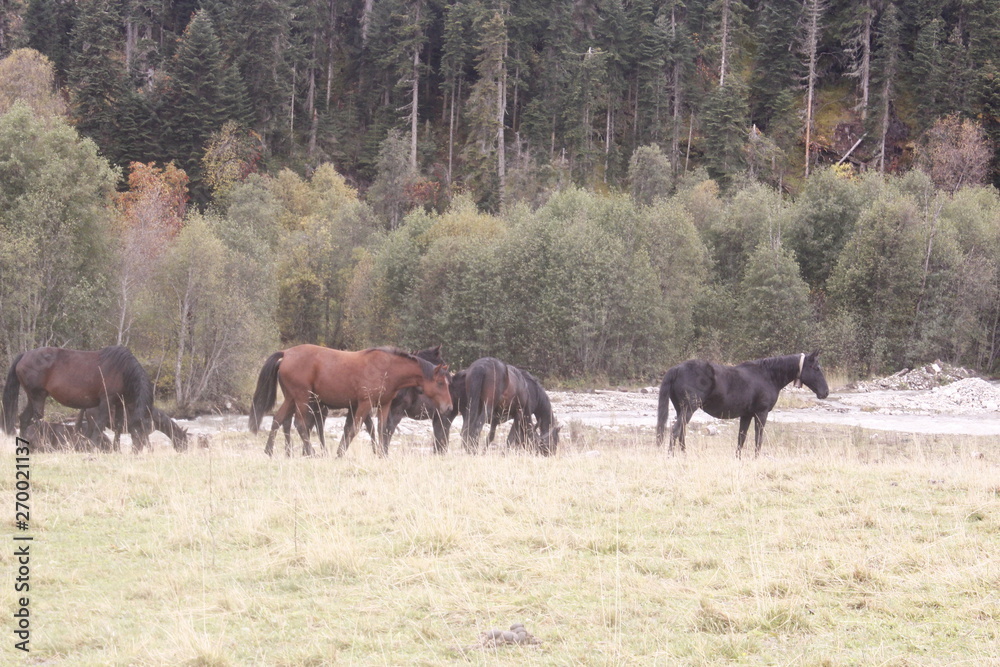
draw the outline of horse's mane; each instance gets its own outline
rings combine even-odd
[[[744,363],[756,365],[769,369],[773,369],[787,363],[788,357],[793,356],[798,357],[798,355],[779,355],[770,357],[758,359]]]
[[[146,371],[130,351],[125,346],[108,346],[99,351],[99,363],[102,367],[107,366],[120,372],[123,380],[124,394],[133,397],[135,414],[140,415],[147,415],[152,411],[154,398],[152,384]]]
[[[536,407],[536,413],[540,411],[547,418],[551,420],[552,414],[551,402],[548,397],[546,392],[537,378],[529,372],[523,369],[519,369],[522,374],[529,383],[529,390],[534,396]]]
[[[370,348],[364,351],[369,352],[376,350],[391,354],[411,360],[416,361],[420,367],[426,379],[432,379],[435,366],[436,365],[407,351],[393,346],[379,346],[381,347]]]

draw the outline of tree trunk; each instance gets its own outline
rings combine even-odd
[[[289,130],[290,140],[294,135],[294,113],[295,93],[297,69],[297,65],[293,65],[292,72],[292,80],[289,109]]]
[[[670,156],[672,170],[675,176],[678,172],[679,158],[679,137],[682,94],[681,83],[681,66],[680,59],[675,54],[672,72],[673,101],[671,151]],[[677,23],[676,14],[676,4],[671,9],[671,38],[675,44]]]
[[[419,77],[419,48],[415,48],[413,54],[411,97],[410,124],[411,133],[410,168],[412,172],[416,173],[417,169],[418,124]]]
[[[507,72],[506,65],[508,50],[508,44],[505,30],[504,40],[503,55],[500,65],[500,74],[498,78],[497,123],[497,168],[499,191],[499,202],[501,211],[505,210],[506,198],[506,169],[505,146],[505,124]]]
[[[811,131],[813,112],[813,104],[815,85],[817,75],[816,65],[819,35],[819,20],[823,10],[821,0],[809,0],[806,8],[807,18],[807,37],[806,44],[808,59],[807,99],[805,137],[805,177],[810,176]]]
[[[361,20],[362,45],[365,45],[367,41],[367,37],[370,21],[370,16],[373,9],[374,0],[364,0],[363,10]]]
[[[722,7],[721,42],[721,56],[719,86],[721,87],[725,85],[725,81],[727,66],[728,47],[729,35],[729,18],[730,0],[723,0]]]
[[[316,47],[319,37],[318,33],[314,32],[313,41],[313,56],[309,70],[309,82],[307,98],[307,116],[310,120],[310,127],[307,154],[309,158],[313,157],[316,148],[318,117],[315,107],[316,71]]]
[[[861,88],[860,114],[862,122],[866,121],[870,96],[870,85],[872,26],[874,19],[874,12],[870,0],[865,3],[865,15],[862,34],[862,56],[858,71]]]

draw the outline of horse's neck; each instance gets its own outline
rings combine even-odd
[[[538,425],[541,432],[545,433],[551,430],[552,426],[552,415],[551,404],[545,400],[539,400],[538,405],[535,411],[535,415],[538,420]]]
[[[781,388],[795,381],[799,374],[799,368],[798,363],[799,359],[799,355],[784,355],[775,359],[777,360],[771,367],[770,372],[778,387]]]
[[[390,380],[395,386],[387,387],[387,389],[398,391],[402,389],[419,386],[423,382],[424,376],[422,365],[418,362],[414,361],[412,366],[401,372],[395,377],[394,381]]]

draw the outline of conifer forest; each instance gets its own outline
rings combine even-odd
[[[89,349],[124,343],[150,371],[159,395],[181,409],[245,404],[262,359],[275,350],[304,341],[346,350],[391,343],[411,350],[439,344],[455,368],[492,354],[553,380],[655,381],[667,367],[694,355],[726,363],[820,348],[825,364],[853,377],[941,359],[996,375],[1000,360],[1000,5],[994,0],[389,0],[0,0],[0,362],[42,344]]]

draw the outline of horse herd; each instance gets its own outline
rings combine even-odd
[[[291,427],[294,423],[302,440],[304,455],[313,455],[310,434],[315,427],[322,451],[326,452],[323,424],[330,408],[348,411],[336,456],[342,456],[362,426],[369,430],[376,455],[387,457],[392,436],[402,417],[432,420],[436,453],[446,452],[451,424],[458,415],[463,417],[461,437],[466,452],[479,453],[482,427],[490,423],[486,447],[493,441],[498,424],[513,420],[507,439],[508,448],[528,449],[543,455],[555,454],[560,434],[547,393],[533,374],[493,357],[480,358],[458,373],[451,373],[441,356],[441,345],[413,353],[387,346],[347,352],[305,343],[274,353],[265,361],[258,378],[249,415],[249,430],[258,433],[264,416],[275,407],[279,386],[284,399],[274,414],[264,452],[271,457],[278,428],[283,428],[286,455],[291,454]],[[12,362],[3,390],[1,424],[5,433],[14,434],[20,389],[29,399],[18,424],[22,438],[68,442],[71,435],[93,447],[117,450],[121,432],[129,432],[136,452],[147,446],[152,429],[167,434],[178,452],[187,448],[188,433],[153,403],[153,387],[147,373],[127,348],[114,346],[94,352],[44,346],[18,355]],[[771,357],[729,366],[693,359],[668,369],[660,387],[655,443],[662,446],[670,403],[678,414],[671,431],[669,452],[678,441],[683,452],[687,425],[697,408],[721,419],[739,418],[737,456],[741,454],[751,421],[755,424],[755,454],[760,452],[764,427],[781,389],[790,383],[809,386],[821,400],[830,393],[816,353]],[[49,397],[80,412],[72,425],[43,422],[45,400]],[[113,443],[103,433],[109,425],[114,431]],[[372,416],[378,416],[377,431]]]

